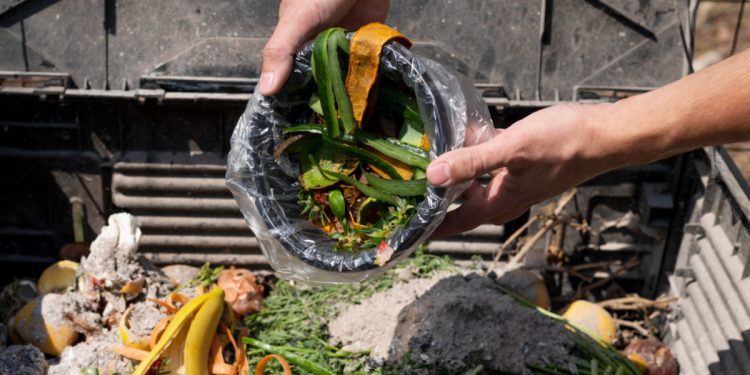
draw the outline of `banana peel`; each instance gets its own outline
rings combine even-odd
[[[208,375],[208,361],[212,338],[214,336],[224,308],[224,291],[217,287],[207,293],[192,299],[179,309],[147,356],[138,366],[132,375],[148,375],[155,366],[161,366],[159,370],[168,371],[172,374]]]
[[[143,350],[149,350],[149,337],[139,337],[134,333],[130,330],[129,325],[130,315],[134,306],[132,305],[125,310],[120,319],[118,326],[118,330],[120,335],[123,342],[126,347],[138,349]]]

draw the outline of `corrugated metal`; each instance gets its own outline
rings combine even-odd
[[[684,374],[750,374],[750,279],[746,278],[748,266],[744,255],[748,250],[747,234],[750,227],[743,202],[747,201],[747,189],[739,182],[730,162],[722,152],[712,149],[708,150],[709,161],[695,160],[695,168],[699,176],[692,210],[680,248],[674,275],[670,280],[672,292],[681,297],[677,307],[672,316],[666,341],[670,344],[681,365]]]
[[[221,165],[197,165],[154,163],[129,163],[121,162],[114,165],[112,177],[112,201],[115,206],[130,212],[138,218],[143,234],[139,248],[150,259],[158,263],[210,263],[244,265],[256,267],[267,266],[253,233],[249,230],[224,182],[225,167]],[[428,244],[427,251],[437,254],[451,255],[459,259],[467,259],[474,255],[482,255],[488,258],[500,247],[502,235],[502,227],[494,225],[483,225],[462,235]]]

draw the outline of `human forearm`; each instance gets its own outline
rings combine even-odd
[[[750,139],[750,49],[709,68],[651,92],[629,98],[608,106],[598,106],[593,116],[589,117],[595,142],[590,152],[601,156],[604,170],[626,165],[646,163],[700,147]]]
[[[560,193],[594,176],[622,166],[646,163],[702,146],[750,139],[750,51],[665,87],[612,104],[592,105],[564,105],[551,107],[534,113],[498,134],[488,142],[446,153],[431,163],[426,176],[435,185],[444,186],[474,179],[487,173],[493,176],[485,188],[475,183],[465,192],[462,206],[449,213],[435,234],[436,238],[462,232],[489,221],[501,224],[519,215],[532,204]]]

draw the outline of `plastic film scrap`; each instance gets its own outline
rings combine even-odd
[[[338,283],[357,282],[377,276],[409,255],[428,238],[444,218],[449,206],[468,184],[440,188],[428,185],[426,197],[418,206],[414,215],[408,225],[395,231],[386,241],[393,253],[384,266],[376,264],[377,248],[354,253],[335,251],[335,240],[300,216],[300,208],[297,204],[299,166],[285,154],[277,161],[274,157],[274,149],[283,139],[282,128],[305,122],[310,117],[309,98],[316,90],[310,67],[312,45],[307,45],[296,56],[292,73],[282,92],[272,97],[263,96],[256,90],[236,126],[231,141],[226,181],[269,263],[281,276],[310,283]],[[429,59],[417,56],[400,44],[391,42],[384,46],[381,56],[380,73],[395,81],[401,81],[414,90],[429,141],[431,160],[448,151],[486,141],[495,133],[485,103],[470,81]]]

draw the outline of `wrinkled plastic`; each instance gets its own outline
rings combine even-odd
[[[300,216],[301,209],[297,204],[299,166],[284,154],[278,162],[274,157],[274,149],[283,139],[282,129],[290,125],[307,122],[311,113],[307,103],[317,88],[310,72],[311,44],[296,55],[292,74],[282,92],[272,97],[263,96],[256,90],[234,130],[228,162],[226,181],[269,263],[281,276],[311,283],[335,283],[356,282],[377,276],[409,255],[428,238],[444,218],[449,206],[468,185],[462,184],[443,189],[429,185],[425,198],[418,206],[413,217],[407,226],[395,231],[386,241],[393,254],[382,268],[376,264],[377,248],[354,253],[335,251],[335,240]],[[485,141],[493,134],[492,122],[483,99],[469,81],[429,59],[413,55],[411,51],[396,43],[387,43],[382,51],[380,73],[395,81],[402,81],[415,91],[420,113],[430,142],[430,159],[451,150]]]

